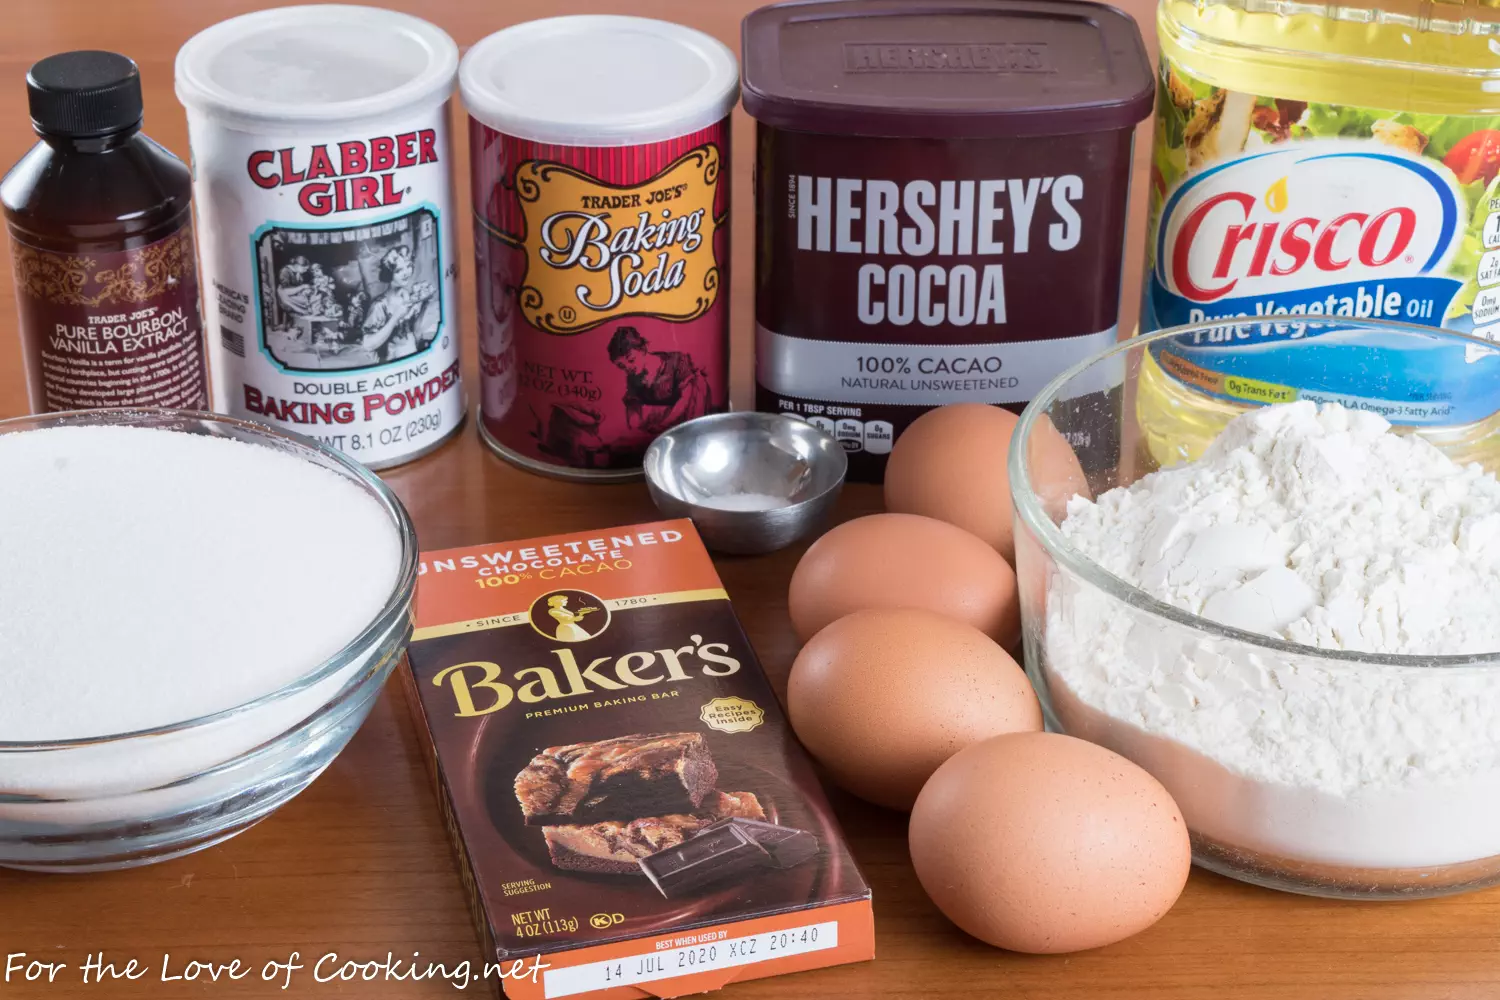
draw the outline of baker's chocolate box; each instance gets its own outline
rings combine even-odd
[[[873,958],[871,893],[852,858],[806,756],[796,741],[691,521],[673,521],[422,554],[408,681],[488,962],[526,960],[540,972],[503,981],[505,995],[518,999],[670,997],[716,989],[730,982]]]

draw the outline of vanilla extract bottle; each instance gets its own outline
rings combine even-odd
[[[33,65],[27,77],[30,114],[39,142],[0,180],[0,193],[10,236],[26,380],[32,412],[125,407],[208,408],[208,389],[192,221],[190,168],[166,149],[142,134],[143,106],[139,70],[129,57],[104,51],[74,51],[51,56]]]

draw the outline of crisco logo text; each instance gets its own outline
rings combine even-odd
[[[1441,166],[1395,154],[1346,151],[1340,144],[1304,143],[1300,149],[1251,157],[1189,179],[1167,203],[1157,250],[1158,279],[1173,293],[1191,302],[1202,303],[1341,282],[1404,277],[1433,272],[1449,258],[1457,241],[1458,196],[1451,177]]]
[[[311,216],[399,205],[406,191],[396,185],[396,170],[438,162],[436,130],[425,129],[396,135],[273,150],[257,150],[249,155],[246,167],[251,181],[265,190],[296,185],[299,207]]]
[[[1347,212],[1326,221],[1308,215],[1283,222],[1275,219],[1254,220],[1254,211],[1259,199],[1244,192],[1225,192],[1202,203],[1185,222],[1171,260],[1173,279],[1184,296],[1200,303],[1214,300],[1231,293],[1240,279],[1235,269],[1250,277],[1295,275],[1307,265],[1330,276],[1357,263],[1371,269],[1388,265],[1406,253],[1416,229],[1416,213],[1407,206],[1395,206],[1374,216],[1364,212]],[[1223,234],[1214,257],[1211,283],[1197,284],[1190,267],[1196,234],[1215,213],[1242,220],[1221,226]]]

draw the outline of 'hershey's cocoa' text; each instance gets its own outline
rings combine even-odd
[[[787,212],[797,219],[797,250],[874,256],[967,258],[1028,253],[1038,248],[1062,253],[1079,246],[1083,235],[1081,216],[1075,204],[1084,197],[1084,179],[1074,174],[1031,178],[894,182],[890,180],[789,175]],[[908,264],[869,261],[858,269],[857,319],[865,325],[997,325],[1006,323],[1004,274],[1001,262]]]

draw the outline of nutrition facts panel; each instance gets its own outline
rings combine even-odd
[[[835,948],[838,944],[838,922],[828,922],[780,929],[737,938],[728,938],[668,950],[652,951],[543,973],[544,996],[549,1000],[620,986],[629,986],[703,972],[750,965]]]
[[[1477,268],[1476,279],[1480,287],[1471,306],[1471,312],[1475,326],[1474,335],[1500,342],[1500,323],[1493,322],[1500,317],[1500,249],[1490,249],[1484,253]],[[1488,217],[1485,227],[1486,246],[1490,246],[1489,240],[1493,232],[1500,239],[1500,213],[1493,213]],[[1470,347],[1468,354],[1471,359],[1477,356],[1476,350]]]
[[[881,455],[890,453],[894,439],[894,428],[892,422],[877,420],[865,421],[848,418],[835,418],[820,416],[810,416],[805,418],[810,423],[819,427],[835,439],[845,451],[855,452],[860,451]]]

